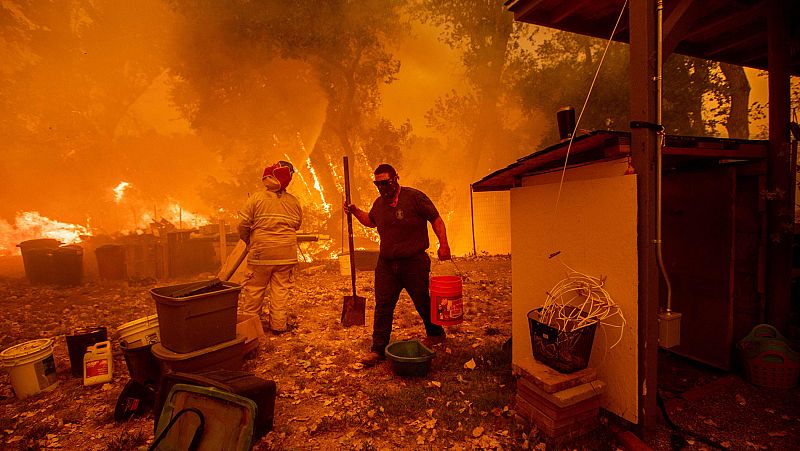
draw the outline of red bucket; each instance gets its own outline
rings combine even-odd
[[[430,281],[431,313],[431,319],[434,324],[445,326],[450,326],[460,324],[463,320],[462,283],[460,276],[447,275],[442,276],[431,276]]]

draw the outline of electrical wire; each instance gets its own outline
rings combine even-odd
[[[577,271],[571,270],[567,277],[559,282],[548,292],[540,314],[543,323],[564,332],[574,332],[597,323],[602,325],[620,329],[619,339],[608,349],[613,349],[621,340],[626,321],[621,310],[604,287],[605,282],[604,278],[596,278]],[[618,317],[621,324],[617,324],[611,320]]]
[[[605,280],[593,277],[574,270],[559,260],[570,271],[566,278],[557,283],[547,295],[541,314],[542,322],[563,332],[574,332],[596,323],[620,329],[619,339],[608,349],[612,349],[621,341],[626,321],[619,307],[603,287]],[[558,188],[553,217],[553,226],[557,223],[558,211],[571,149],[575,136],[582,119],[606,56],[628,4],[628,0],[625,0],[604,49],[568,143]],[[614,324],[608,320],[618,316],[622,324]],[[549,254],[551,259],[559,255],[562,251],[556,251]]]
[[[558,208],[571,148],[573,142],[577,131],[601,69],[608,50],[626,9],[629,0],[625,0],[605,47],[586,96],[572,132],[570,138],[567,148],[558,191],[554,212],[554,218],[556,218],[558,213]]]

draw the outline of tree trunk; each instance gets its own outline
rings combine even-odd
[[[720,63],[720,67],[730,87],[730,110],[728,118],[725,124],[729,138],[736,138],[745,139],[749,138],[749,96],[751,88],[743,67],[725,63]]]
[[[690,115],[690,127],[689,134],[696,136],[704,136],[706,133],[706,125],[703,119],[703,107],[702,88],[696,90],[697,96],[692,99],[690,104],[687,109]],[[696,88],[704,86],[708,83],[709,71],[706,65],[696,62],[692,64],[694,71],[690,76],[690,83]]]

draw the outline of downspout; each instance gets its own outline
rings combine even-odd
[[[663,71],[663,0],[657,0],[656,13],[657,50],[656,55],[656,124],[660,127],[656,156],[656,234],[655,238],[657,262],[665,283],[667,292],[666,303],[666,316],[672,315],[671,296],[672,292],[670,280],[663,260],[662,243],[662,182],[663,170],[662,153],[665,140],[665,134],[662,122]]]

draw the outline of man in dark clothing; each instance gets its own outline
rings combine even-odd
[[[374,183],[381,194],[368,213],[353,205],[345,206],[345,212],[353,214],[365,227],[377,227],[380,238],[380,249],[379,258],[375,271],[375,290],[376,304],[374,316],[371,352],[362,362],[367,366],[373,365],[384,358],[384,351],[390,340],[394,311],[402,289],[406,289],[423,321],[427,336],[422,342],[429,346],[436,346],[445,340],[445,332],[442,327],[431,322],[429,286],[430,260],[426,252],[429,246],[427,223],[430,222],[439,242],[438,256],[440,260],[449,260],[451,256],[444,223],[435,206],[423,192],[413,188],[399,186],[399,177],[393,167],[387,164],[381,164],[374,170]]]

